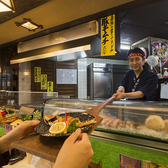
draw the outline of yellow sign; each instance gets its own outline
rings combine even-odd
[[[41,82],[41,67],[34,67],[34,82]]]
[[[53,92],[53,81],[48,81],[47,90],[47,92]],[[47,93],[47,96],[53,96],[53,93]]]
[[[48,81],[47,92],[53,92],[53,81]]]
[[[47,74],[41,74],[41,90],[46,90],[47,88]]]
[[[112,16],[109,16],[101,18],[101,56],[108,56],[115,55],[115,15],[110,15]]]

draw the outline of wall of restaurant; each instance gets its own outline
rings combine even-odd
[[[115,64],[119,64],[123,65],[127,64],[127,60],[119,60],[111,59],[93,58],[82,58],[84,59],[79,59],[77,60],[78,68],[78,98],[83,99],[87,99],[87,66],[92,63],[104,63]],[[19,91],[30,91],[31,89],[31,62],[26,62],[24,63],[20,63],[19,66],[20,70],[19,71]],[[21,96],[19,100],[24,102],[24,99],[28,99],[28,97]],[[29,74],[25,75],[24,76],[24,72],[29,72]]]
[[[78,98],[83,99],[87,99],[87,66],[92,63],[104,63],[115,64],[126,65],[128,64],[127,60],[123,60],[107,59],[103,59],[99,58],[101,59],[93,58],[86,58],[82,59],[78,59]]]
[[[18,80],[19,84],[19,91],[31,91],[31,62],[26,62],[24,63],[20,63],[19,66],[19,82]],[[19,104],[23,104],[30,101],[31,97],[31,96],[32,95],[28,94],[21,93],[19,96]]]

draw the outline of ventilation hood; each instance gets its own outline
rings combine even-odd
[[[62,31],[51,34],[25,42],[22,43],[17,46],[18,54],[9,62],[12,64],[20,63],[41,59],[50,59],[60,61],[65,61],[75,59],[77,59],[90,56],[90,55],[100,53],[101,52],[94,49],[91,51],[96,46],[100,49],[99,44],[100,46],[100,38],[98,38],[98,23],[97,21],[93,21],[87,23],[70,28]]]

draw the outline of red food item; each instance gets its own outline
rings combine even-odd
[[[1,115],[3,116],[7,114],[3,111],[1,111]]]

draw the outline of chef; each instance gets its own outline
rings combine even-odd
[[[137,100],[141,100],[154,101],[156,97],[156,91],[158,80],[157,74],[154,73],[150,71],[143,65],[145,61],[145,53],[139,48],[133,48],[135,49],[130,49],[127,54],[127,59],[128,63],[131,68],[131,70],[126,73],[126,74],[119,85],[118,89],[114,95],[117,96],[117,100],[124,98]]]

